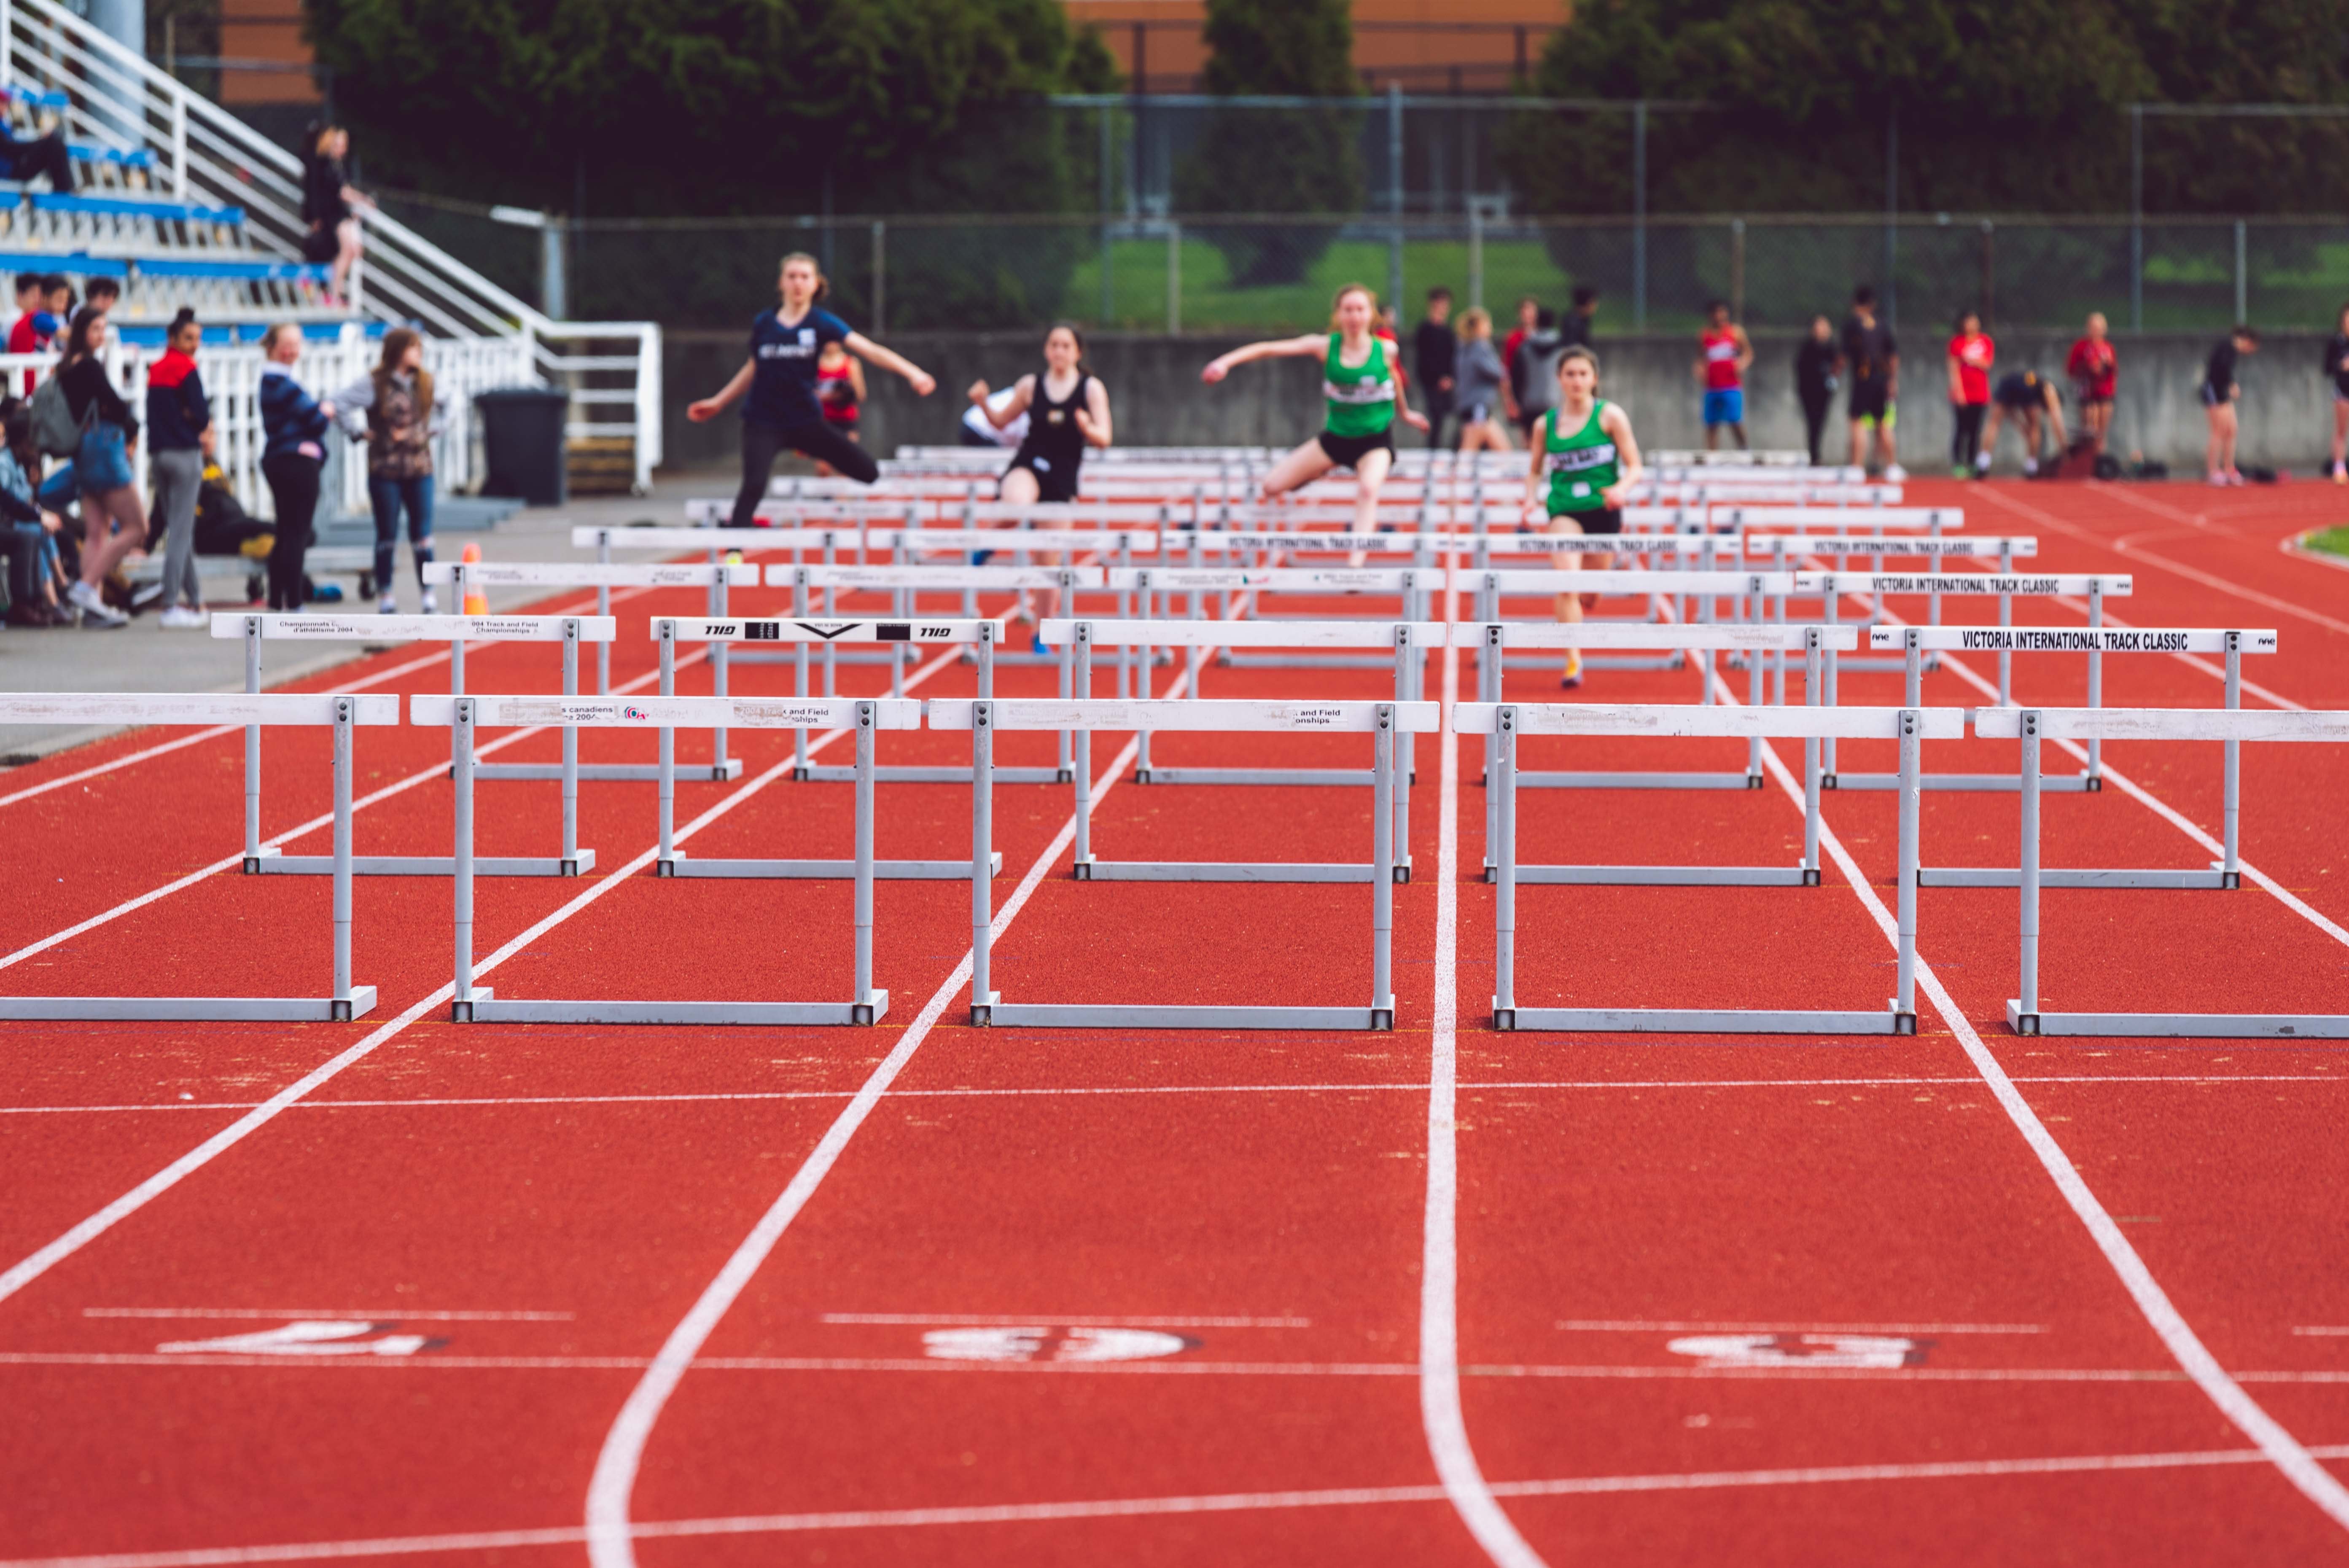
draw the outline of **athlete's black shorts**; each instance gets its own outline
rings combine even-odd
[[[1336,467],[1357,468],[1361,459],[1373,451],[1383,450],[1392,454],[1394,449],[1391,428],[1369,436],[1356,437],[1340,436],[1326,429],[1318,434],[1317,440],[1324,453]]]
[[[2018,374],[2001,379],[1994,390],[1994,401],[2002,407],[2013,412],[2023,412],[2043,409],[2045,402],[2044,382],[2028,383]]]
[[[1883,419],[1889,409],[1889,383],[1884,380],[1864,380],[1855,379],[1850,386],[1847,401],[1847,417],[1852,419]]]
[[[1072,465],[1064,471],[1059,471],[1035,459],[1019,458],[1008,468],[1003,477],[1007,480],[1011,472],[1024,469],[1034,475],[1039,486],[1040,501],[1059,503],[1074,501],[1077,498],[1080,470]]]
[[[1579,511],[1553,512],[1549,514],[1553,523],[1563,518],[1569,518],[1578,522],[1584,535],[1618,535],[1623,531],[1622,513],[1619,509],[1604,508]]]

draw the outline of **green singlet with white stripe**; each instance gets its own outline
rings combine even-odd
[[[1618,482],[1621,471],[1615,442],[1601,429],[1601,417],[1608,404],[1595,397],[1588,419],[1577,432],[1561,438],[1557,427],[1561,409],[1553,407],[1543,418],[1545,463],[1549,483],[1545,509],[1549,516],[1606,510],[1609,504],[1602,492]]]
[[[1394,418],[1395,394],[1392,374],[1381,339],[1372,337],[1369,360],[1361,366],[1345,366],[1340,361],[1343,334],[1331,332],[1325,363],[1324,391],[1327,407],[1325,428],[1331,435],[1351,438],[1376,436],[1389,429]]]

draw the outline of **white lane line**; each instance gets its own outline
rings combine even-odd
[[[171,894],[243,863],[242,850],[0,957],[0,969],[7,968],[98,927],[129,915]],[[448,763],[439,763],[354,799],[352,810],[356,812],[448,776]],[[331,810],[264,841],[264,846],[274,848],[332,826],[335,815]],[[546,727],[530,727],[484,743],[476,751],[482,758],[544,732]],[[657,670],[614,688],[616,694],[636,690],[658,679]],[[675,661],[678,669],[706,658],[708,649],[700,647]]]
[[[1559,1320],[1553,1326],[1562,1330],[1578,1331],[1876,1334],[1909,1335],[1913,1334],[2037,1334],[2047,1332],[2044,1325],[1938,1323],[1898,1325],[1711,1323],[1689,1321],[1641,1320]]]
[[[289,1086],[45,1246],[0,1274],[0,1303],[10,1297],[269,1122],[453,995],[453,983],[443,985],[343,1052]],[[652,863],[659,850],[655,844],[607,875],[594,880],[580,893],[477,964],[476,975],[485,975]],[[673,842],[681,843],[794,769],[789,758],[729,794],[675,832]],[[906,677],[907,690],[946,666],[955,655],[944,653]],[[811,741],[810,755],[849,734],[847,730],[833,730]]]
[[[651,1540],[1233,1513],[1290,1509],[1433,1503],[1446,1501],[1442,1488],[1428,1484],[932,1508],[707,1517],[635,1524],[628,1531],[634,1539]],[[2257,1449],[2213,1449],[1996,1460],[1622,1475],[1504,1481],[1492,1488],[1499,1495],[1528,1498],[1793,1486],[2152,1471],[2261,1463]],[[552,1527],[231,1547],[0,1560],[0,1568],[238,1568],[242,1565],[580,1544],[588,1533],[579,1527]],[[2313,1451],[2326,1460],[2349,1458],[2349,1445],[2332,1445]]]
[[[1457,995],[1459,755],[1457,736],[1448,725],[1440,736],[1439,849],[1428,1113],[1428,1171],[1423,1219],[1421,1300],[1419,1392],[1423,1426],[1443,1491],[1479,1546],[1500,1568],[1545,1568],[1544,1560],[1522,1536],[1499,1504],[1480,1469],[1466,1429],[1460,1393],[1457,1321]],[[1458,700],[1459,650],[1447,646],[1443,660],[1442,696],[1446,711]],[[1456,590],[1446,591],[1445,620],[1457,619]]]
[[[971,981],[972,953],[968,950],[833,1122],[781,1193],[669,1336],[622,1408],[599,1450],[586,1498],[585,1535],[593,1568],[636,1568],[630,1513],[633,1490],[647,1445],[662,1411],[700,1349],[809,1201],[957,994]],[[999,935],[1009,927],[1063,851],[1072,846],[1076,819],[1072,812],[990,921],[990,932]],[[1098,806],[1138,754],[1137,737],[1129,738],[1095,787],[1090,799]],[[1188,676],[1178,673],[1168,695],[1179,695]]]
[[[404,1306],[374,1309],[154,1307],[86,1307],[80,1315],[88,1318],[176,1319],[247,1319],[251,1318],[372,1319],[395,1318],[418,1321],[489,1321],[564,1322],[575,1320],[574,1313],[558,1311],[419,1310]]]
[[[2312,1502],[2344,1529],[2349,1529],[2349,1491],[2226,1372],[2189,1326],[2138,1254],[1940,982],[1930,963],[1920,952],[1916,961],[1916,981],[1955,1035],[1962,1048],[2169,1353],[2202,1391]],[[1836,833],[1823,822],[1820,840],[1887,940],[1897,944],[1897,923]],[[1764,762],[1791,802],[1801,809],[1803,790],[1772,745],[1763,747]]]
[[[2009,498],[1986,486],[1980,491],[1989,500],[2042,525],[2129,560],[2153,565],[2230,595],[2299,618],[2336,632],[2349,633],[2349,624],[2287,601],[2137,548],[2123,541],[2106,540],[2033,506]],[[2152,504],[2118,487],[2106,487],[2110,493],[2139,508],[2175,517],[2180,515]]]
[[[846,1100],[854,1091],[843,1088],[792,1091],[713,1091],[698,1093],[305,1100],[297,1109],[318,1111],[391,1109],[574,1107],[612,1104]],[[1976,1077],[1940,1075],[1930,1077],[1741,1079],[1479,1080],[1462,1092],[1755,1088],[1980,1088]],[[1303,1083],[995,1088],[895,1089],[897,1098],[1077,1098],[1092,1096],[1423,1093],[1424,1084]],[[2215,1086],[2286,1083],[2349,1084],[2349,1075],[2317,1072],[2294,1074],[2131,1074],[2011,1075],[2017,1083]],[[0,1116],[245,1110],[261,1102],[246,1101],[0,1107]]]
[[[2307,711],[2305,707],[2246,676],[2240,681],[2243,692],[2279,708],[2292,711]],[[2222,684],[2225,677],[2224,666],[2198,655],[2179,652],[2168,656]],[[2051,602],[2086,616],[2089,607],[2085,599],[2068,596],[2056,596]],[[2102,619],[2106,626],[2130,630],[2136,624],[2107,610]]]
[[[1051,1314],[1000,1313],[991,1315],[947,1314],[823,1313],[818,1319],[824,1324],[910,1326],[932,1325],[978,1326],[1035,1322],[1059,1326],[1239,1328],[1243,1327],[1302,1328],[1312,1326],[1309,1317],[1196,1316],[1073,1316]]]
[[[0,797],[0,808],[120,769],[215,738],[242,734],[243,726],[226,725],[209,727],[164,742]],[[325,688],[334,694],[355,692],[417,670],[448,662],[450,655],[444,652],[382,670],[361,679]]]

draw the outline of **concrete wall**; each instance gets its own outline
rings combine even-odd
[[[1199,384],[1198,368],[1237,340],[1219,337],[1096,334],[1089,339],[1090,362],[1110,387],[1120,440],[1141,445],[1295,444],[1319,428],[1319,366],[1310,360],[1275,361],[1247,366],[1216,389]],[[939,390],[925,401],[895,377],[872,372],[864,440],[879,454],[904,443],[953,443],[968,384],[982,376],[998,387],[1040,364],[1040,334],[892,335],[889,344],[938,377]],[[2137,450],[2187,477],[2199,472],[2206,426],[2195,392],[2213,335],[2150,334],[2117,339],[2121,376],[2110,449],[2124,459]],[[2241,460],[2308,472],[2325,462],[2331,430],[2331,387],[2319,373],[2322,337],[2274,335],[2241,366]],[[1628,407],[1645,448],[1701,446],[1700,394],[1690,374],[1693,341],[1674,336],[1601,336],[1602,391]],[[685,404],[716,390],[744,359],[743,335],[676,332],[666,337],[667,449],[671,468],[737,462],[739,423],[732,414],[704,427],[687,421]],[[1946,467],[1951,429],[1942,331],[1904,333],[1904,373],[1897,430],[1901,459],[1920,474]],[[1749,434],[1759,447],[1801,448],[1805,435],[1792,385],[1794,339],[1761,339],[1748,389]],[[2059,375],[2073,335],[2018,331],[1999,335],[1999,372],[2027,366]],[[2019,466],[2019,441],[2002,438],[2000,469]],[[1844,426],[1840,400],[1830,416],[1829,453]],[[2066,419],[2077,418],[2067,394]]]

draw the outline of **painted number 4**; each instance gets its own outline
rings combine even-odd
[[[295,1357],[410,1356],[443,1342],[415,1335],[382,1335],[381,1330],[393,1326],[361,1320],[302,1320],[267,1330],[208,1339],[169,1342],[157,1346],[159,1354],[264,1355]]]

